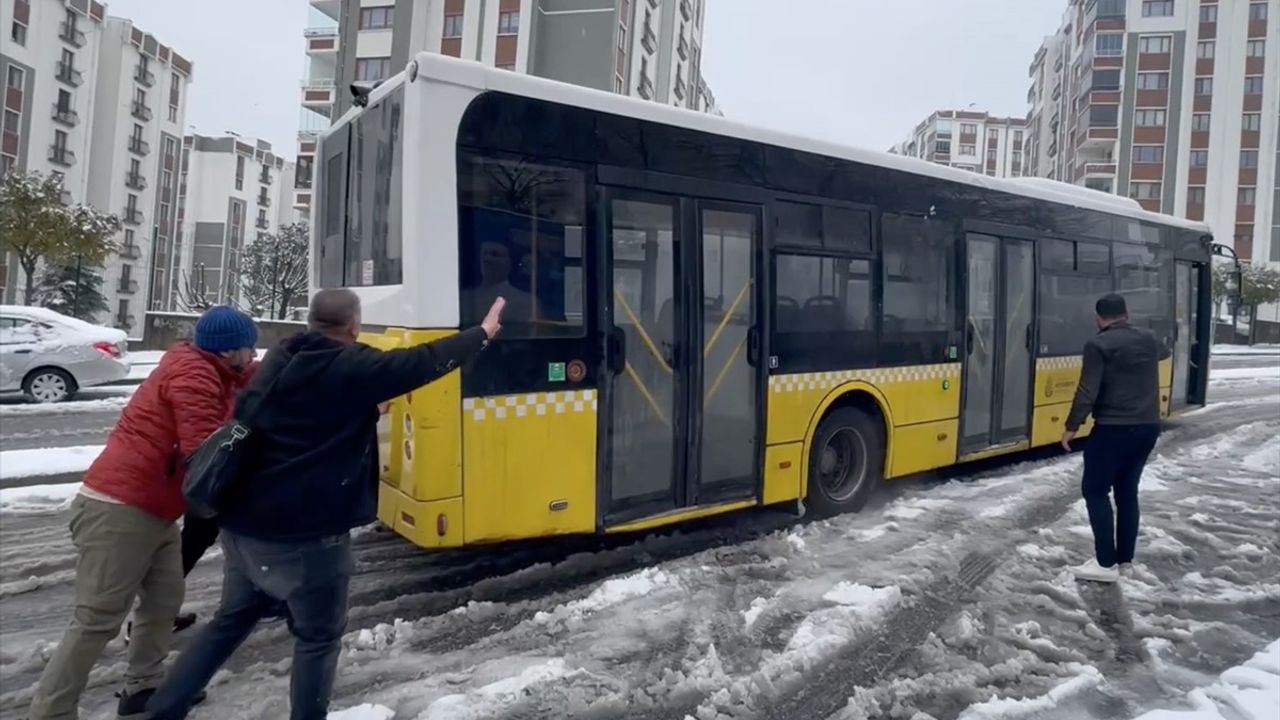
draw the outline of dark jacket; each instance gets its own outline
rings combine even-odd
[[[1160,423],[1160,407],[1158,363],[1170,356],[1170,352],[1150,331],[1123,323],[1116,323],[1101,331],[1086,343],[1083,355],[1083,369],[1066,426],[1068,431],[1076,431],[1091,413],[1097,425],[1123,425],[1156,424]]]
[[[405,394],[452,371],[478,354],[488,344],[484,331],[478,327],[435,342],[406,349],[383,351],[361,344],[345,345],[314,332],[291,337],[267,354],[249,391],[237,406],[237,417],[247,421],[252,431],[241,476],[219,517],[222,526],[233,533],[268,541],[306,541],[334,535],[373,521],[376,517],[379,461],[377,442],[378,404]],[[252,396],[264,398],[255,417],[244,418],[245,400]]]

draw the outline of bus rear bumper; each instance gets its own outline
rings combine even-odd
[[[426,501],[416,500],[398,489],[385,483],[379,483],[378,518],[381,522],[418,546],[429,549],[456,548],[464,545],[463,506],[463,497]]]

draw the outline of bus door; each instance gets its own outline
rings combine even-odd
[[[761,212],[759,207],[705,202],[680,196],[606,187],[603,198],[607,266],[603,297],[605,378],[602,384],[600,423],[600,514],[607,525],[720,501],[753,497],[757,493],[760,377],[758,340],[759,292],[755,279],[760,255]]]
[[[992,448],[1014,445],[1029,438],[1034,330],[1035,267],[1032,241],[970,232],[966,235],[967,289],[963,394],[960,453],[964,456]]]
[[[1197,385],[1199,374],[1195,359],[1197,350],[1196,335],[1198,331],[1198,288],[1200,264],[1178,261],[1175,267],[1175,340],[1173,357],[1172,404],[1173,409],[1183,408],[1190,403],[1189,395]]]

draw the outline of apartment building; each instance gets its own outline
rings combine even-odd
[[[311,0],[315,26],[307,30],[308,76],[303,82],[302,104],[305,112],[299,139],[296,204],[302,210],[310,206],[316,130],[349,108],[351,83],[374,83],[401,70],[417,52],[435,52],[482,62],[488,65],[701,111],[718,113],[714,98],[701,74],[703,24],[706,0]]]
[[[918,125],[910,138],[891,148],[889,152],[920,158],[939,164],[996,177],[1017,177],[1024,174],[1026,161],[1026,122],[1023,118],[995,117],[985,112],[948,110],[941,110],[932,114]]]
[[[192,63],[126,19],[106,16],[106,6],[91,0],[0,0],[0,18],[6,32],[0,64],[5,81],[3,133],[0,137],[0,170],[54,172],[64,180],[64,202],[87,204],[119,215],[124,223],[117,253],[103,267],[103,292],[113,313],[98,320],[140,334],[142,313],[153,304],[153,289],[168,282],[165,270],[171,263],[177,196],[176,176]],[[18,269],[8,262],[0,273],[0,299],[17,303]]]
[[[236,136],[212,137],[188,134],[182,143],[177,222],[178,247],[165,306],[166,310],[188,310],[192,300],[202,298],[211,302],[241,303],[240,284],[241,256],[244,249],[262,235],[276,233],[281,226],[297,221],[299,217],[293,206],[295,165],[275,154],[269,142]]]
[[[1030,115],[1033,173],[1134,198],[1147,209],[1208,222],[1218,241],[1233,245],[1241,258],[1258,262],[1280,262],[1280,223],[1277,218],[1277,166],[1280,158],[1280,5],[1275,0],[1068,0],[1062,27],[1043,44],[1031,64]]]

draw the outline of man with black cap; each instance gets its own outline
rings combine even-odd
[[[231,417],[236,392],[244,387],[252,371],[258,329],[250,317],[230,307],[220,306],[206,311],[195,324],[194,341],[172,347],[130,399],[101,453],[85,474],[81,489],[71,506],[70,534],[77,551],[74,614],[70,625],[39,680],[30,709],[30,720],[62,720],[78,718],[78,703],[92,669],[108,642],[116,636],[137,599],[138,603],[128,653],[128,666],[118,711],[121,716],[140,715],[160,679],[184,593],[183,557],[177,521],[186,509],[182,492],[183,460]]]
[[[1125,298],[1115,293],[1101,297],[1094,306],[1099,332],[1084,346],[1082,372],[1061,442],[1066,451],[1087,417],[1092,414],[1095,425],[1085,450],[1082,489],[1095,542],[1095,558],[1072,569],[1079,579],[1110,583],[1132,572],[1139,522],[1138,488],[1143,469],[1160,433],[1159,362],[1170,356],[1169,350],[1150,331],[1130,325]],[[1113,511],[1111,494],[1116,502]]]

